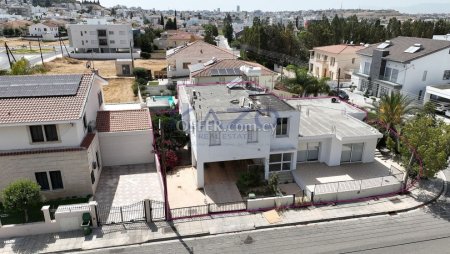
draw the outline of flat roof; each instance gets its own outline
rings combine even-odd
[[[349,115],[349,113],[341,110],[330,109],[329,105],[323,101],[319,100],[314,103],[310,100],[306,99],[301,99],[297,100],[287,100],[287,103],[294,107],[301,106],[297,108],[301,113],[300,118],[299,137],[320,137],[318,136],[326,137],[335,136],[340,140],[347,138],[381,137],[383,136],[378,130],[367,124]]]
[[[338,102],[337,103],[333,103],[330,98],[300,98],[302,99],[292,100],[288,100],[292,103],[289,103],[290,105],[295,107],[296,109],[298,105],[303,106],[319,107],[323,110],[330,114],[336,113],[340,113],[344,112],[352,114],[353,113],[364,113],[366,112],[362,110],[347,103],[338,100]],[[297,103],[294,102],[297,101]]]
[[[259,93],[258,91],[252,91],[237,87],[229,90],[225,85],[210,85],[208,86],[193,86],[185,87],[187,95],[191,98],[193,98],[193,92],[196,92],[197,99],[192,100],[191,103],[193,102],[193,107],[197,115],[197,120],[213,120],[216,116],[218,120],[230,120],[238,118],[243,119],[252,119],[259,115],[260,113],[252,109],[240,106],[245,98],[248,98],[250,94]],[[213,111],[215,116],[210,116]],[[243,115],[242,112],[249,112]]]

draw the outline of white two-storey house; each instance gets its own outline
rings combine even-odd
[[[379,97],[392,91],[399,91],[403,94],[413,99],[422,101],[425,93],[426,87],[432,85],[446,84],[450,82],[450,41],[442,41],[422,38],[406,37],[397,37],[388,41],[370,46],[357,52],[360,59],[360,66],[358,71],[353,74],[358,84],[358,89],[370,95]]]

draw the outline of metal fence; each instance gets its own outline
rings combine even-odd
[[[176,208],[170,208],[170,219],[176,219],[194,217],[203,216],[218,213],[232,212],[245,211],[247,208],[247,202],[243,201],[238,202],[218,203],[214,203],[196,206]]]
[[[403,188],[403,184],[405,172],[393,166],[392,165],[389,171],[389,175],[378,177],[359,180],[353,180],[333,182],[328,183],[316,184],[312,187],[307,187],[307,193],[313,202],[318,201],[316,197],[320,195],[329,195],[327,198],[322,198],[327,200],[331,199],[330,195],[334,194],[336,197],[332,199],[335,201],[341,199],[337,196],[341,193],[348,192],[356,192],[356,194],[360,194],[362,191],[377,188],[386,187],[387,190],[389,190],[388,186],[394,187],[399,185],[398,192]]]
[[[143,221],[147,220],[146,219],[144,201],[140,201],[133,204],[123,206],[101,205],[97,205],[97,212],[98,222],[103,225],[110,224],[116,224],[128,222]]]

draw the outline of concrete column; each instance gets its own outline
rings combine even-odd
[[[197,161],[197,167],[196,165],[197,173],[197,188],[204,188],[204,163],[202,162]]]
[[[47,206],[43,206],[41,209],[41,211],[42,211],[44,215],[45,223],[51,223],[50,210],[49,212],[50,207],[48,204]]]
[[[342,150],[342,143],[338,140],[336,138],[332,138],[330,144],[330,152],[328,161],[327,165],[330,166],[336,166],[340,165],[340,162]]]
[[[149,199],[145,199],[144,202],[144,206],[146,219],[147,220],[145,221],[149,223],[152,222],[151,205],[150,201]]]
[[[265,180],[269,180],[269,158],[264,158],[264,166],[265,172],[264,177],[265,175]]]
[[[95,201],[90,201],[89,204],[89,209],[91,217],[92,222],[92,226],[93,228],[97,228],[98,226],[97,209],[98,203]]]

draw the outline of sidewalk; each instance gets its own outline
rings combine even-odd
[[[91,236],[84,237],[81,231],[42,235],[0,240],[0,253],[44,253],[89,250],[101,248],[137,244],[148,242],[193,237],[258,229],[291,225],[297,225],[329,221],[396,213],[415,209],[435,200],[442,194],[446,183],[445,178],[441,172],[439,178],[420,182],[417,186],[412,188],[409,194],[356,203],[342,204],[333,206],[309,207],[300,209],[279,211],[281,222],[270,224],[262,213],[244,213],[210,216],[184,220],[177,220],[172,223],[160,222],[148,224],[144,222],[129,224],[104,226],[95,230]]]

